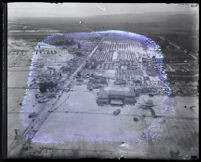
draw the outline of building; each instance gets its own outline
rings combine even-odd
[[[111,87],[107,87],[103,89],[100,89],[99,94],[98,92],[97,103],[98,105],[102,105],[106,104],[117,105],[121,106],[125,104],[134,104],[136,103],[136,99],[135,98],[136,96],[133,90],[132,92],[128,87],[114,88],[116,87],[109,88]]]
[[[104,87],[106,84],[107,86],[107,79],[105,77],[101,76],[93,76],[93,77],[89,79],[89,81],[87,85],[88,89],[96,89]]]
[[[114,81],[115,86],[116,85],[126,85],[127,84],[125,80],[117,79]]]
[[[108,95],[106,91],[100,90],[100,92],[98,94],[97,100],[96,101],[98,105],[104,105],[107,104],[105,105],[109,104],[109,100]]]

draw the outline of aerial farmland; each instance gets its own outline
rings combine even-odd
[[[187,49],[182,41],[177,44],[171,37],[169,33],[178,31],[176,25],[164,33],[159,34],[150,27],[151,34],[146,27],[136,29],[130,26],[130,30],[126,30],[111,23],[102,30],[92,18],[85,18],[82,22],[78,19],[68,19],[71,25],[68,30],[55,24],[48,28],[40,17],[37,21],[33,17],[32,21],[37,22],[39,27],[35,24],[31,24],[31,20],[27,19],[17,21],[9,20],[8,41],[8,141],[8,156],[12,158],[123,158],[162,159],[190,159],[199,157],[198,141],[199,127],[198,129],[199,115],[198,55],[196,48],[189,44]],[[158,27],[158,32],[165,28],[162,23]],[[87,31],[94,25],[95,31]],[[136,23],[136,27],[141,24]]]

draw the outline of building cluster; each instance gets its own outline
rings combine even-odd
[[[68,79],[83,63],[83,67],[77,72],[76,79],[76,84],[79,85],[86,84],[89,91],[93,91],[95,88],[98,92],[97,97],[97,104],[102,105],[108,104],[115,105],[135,104],[137,95],[138,96],[141,94],[149,94],[150,96],[159,95],[166,95],[169,93],[170,89],[165,81],[164,76],[164,70],[162,66],[162,58],[159,53],[158,49],[154,49],[153,46],[145,44],[137,40],[127,39],[129,40],[122,39],[118,39],[109,37],[105,37],[103,41],[90,40],[86,39],[74,39],[74,43],[70,46],[67,47],[63,46],[62,49],[67,51],[75,57],[67,61],[65,65],[61,66],[61,68],[56,70],[56,73],[65,78],[64,80]],[[99,42],[99,44],[94,53],[90,57],[91,51],[96,47]],[[52,48],[44,47],[46,48],[40,48],[47,51]],[[58,51],[58,55],[62,54]],[[56,47],[55,50],[59,50]]]
[[[159,70],[163,70],[161,66],[161,58],[156,55],[154,49],[145,49],[141,43],[134,41],[128,41],[128,44],[122,43],[122,39],[121,41],[115,40],[115,43],[110,40],[105,39],[99,46],[91,58],[91,59],[86,62],[85,66],[80,73],[81,77],[87,80],[87,88],[92,91],[94,89],[99,89],[99,92],[97,96],[97,104],[102,105],[108,104],[115,105],[134,104],[136,101],[136,97],[142,94],[150,94],[150,96],[159,95],[165,95],[169,90],[167,84],[162,82],[159,75],[162,75]],[[127,88],[126,92],[121,90]],[[112,89],[108,89],[111,87],[116,87]]]
[[[36,93],[36,99],[37,99],[39,103],[46,102],[51,98],[55,96],[56,93],[63,89],[62,85],[63,86],[66,80],[68,80],[70,77],[78,68],[83,62],[87,56],[93,49],[97,44],[98,42],[93,41],[93,42],[88,41],[84,40],[80,40],[81,44],[78,39],[71,45],[65,46],[53,45],[42,42],[38,43],[38,44],[35,49],[35,55],[33,56],[32,63],[33,65],[31,75],[35,78],[30,81],[29,86],[31,88],[38,88],[39,90],[37,95]],[[78,55],[76,54],[80,52],[84,53],[84,55]],[[79,82],[81,82],[82,78],[80,78]],[[40,71],[40,73],[37,72]],[[40,97],[38,96],[41,95]]]

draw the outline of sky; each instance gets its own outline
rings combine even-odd
[[[82,17],[91,16],[102,15],[125,14],[134,14],[138,13],[157,12],[169,12],[176,13],[180,12],[184,13],[189,12],[194,12],[198,13],[199,8],[197,3],[197,7],[193,7],[192,8],[190,4],[176,4],[154,3],[101,3],[50,3],[24,2],[17,2],[13,3],[8,3],[8,17]]]

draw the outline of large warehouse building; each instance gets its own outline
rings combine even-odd
[[[132,92],[128,87],[122,88],[121,86],[120,90],[118,87],[107,87],[105,88],[100,90],[98,94],[97,101],[96,101],[98,105],[102,105],[106,104],[117,105],[121,106],[125,104],[135,104],[136,100],[135,98],[136,96],[133,90]]]

